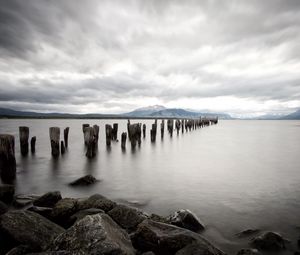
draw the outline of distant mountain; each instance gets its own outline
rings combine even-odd
[[[130,116],[135,117],[148,117],[155,112],[156,112],[167,109],[163,106],[159,105],[154,105],[152,106],[144,107],[136,109],[134,111],[122,114],[122,115],[130,117]]]
[[[173,108],[175,109],[165,109],[158,111],[154,112],[149,116],[156,117],[181,117],[185,118],[192,117],[200,117],[199,113],[195,112],[187,111],[183,109],[177,109]]]
[[[300,120],[300,110],[299,108],[296,112],[289,114],[280,118],[280,119],[287,120]]]

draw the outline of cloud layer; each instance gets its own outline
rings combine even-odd
[[[0,0],[0,107],[29,110],[68,112],[125,112],[141,106],[152,104],[162,104],[166,106],[224,111],[237,115],[244,115],[291,112],[300,105],[300,0],[288,0],[248,1],[244,0],[218,1],[209,0],[203,1],[102,1],[90,0],[86,1],[74,0],[55,1],[37,0]]]

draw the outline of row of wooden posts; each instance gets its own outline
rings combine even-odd
[[[16,171],[15,148],[15,139],[13,135],[0,134],[0,176],[3,182],[9,182],[15,179]],[[212,124],[218,124],[218,118],[202,118],[198,119],[183,119],[181,120],[167,119],[167,130],[171,137],[173,136],[173,131],[176,130],[178,135],[181,129],[182,134],[186,129],[186,132],[198,128]],[[129,119],[128,121],[127,126],[127,132],[123,132],[121,135],[121,145],[122,149],[126,148],[127,133],[132,149],[141,144],[141,137],[146,138],[146,124],[138,123],[131,124]],[[69,127],[65,127],[63,134],[64,139],[60,141],[60,127],[49,127],[49,133],[51,148],[51,153],[54,158],[58,158],[60,154],[64,154],[68,144]],[[82,130],[84,139],[84,143],[86,147],[86,156],[89,158],[93,158],[96,154],[99,137],[99,126],[97,125],[90,126],[89,124],[82,124]],[[26,156],[29,152],[29,127],[23,126],[19,127],[20,149],[21,155]],[[111,146],[111,141],[118,141],[118,123],[114,123],[113,125],[105,124],[106,144],[107,146]],[[157,134],[157,118],[151,126],[150,134],[151,142],[155,142]],[[30,142],[31,153],[35,153],[36,136],[32,136]],[[160,124],[161,134],[161,138],[164,138],[165,120],[162,120]],[[174,127],[174,121],[175,123],[175,130]]]

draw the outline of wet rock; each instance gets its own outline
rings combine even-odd
[[[300,255],[300,251],[296,251],[295,253],[294,251],[294,255]]]
[[[33,201],[39,197],[40,196],[34,195],[17,195],[16,197],[15,195],[12,205],[16,208],[21,208],[31,205]]]
[[[154,221],[160,222],[163,223],[170,223],[167,218],[161,216],[156,214],[151,214],[149,218]]]
[[[147,251],[149,252],[145,252],[140,255],[154,255],[156,254],[151,251]]]
[[[56,203],[62,199],[61,193],[58,191],[51,191],[53,192],[48,192],[36,199],[33,203],[34,206],[43,207],[54,207]]]
[[[159,254],[165,255],[174,254],[180,250],[181,250],[179,254],[192,254],[194,253],[186,253],[193,250],[198,252],[194,254],[220,255],[225,253],[216,248],[206,240],[198,234],[189,230],[177,227],[173,225],[157,222],[147,219],[138,225],[137,231],[132,235],[132,241],[135,248],[141,251],[152,251],[156,254],[161,255]]]
[[[48,207],[43,207],[31,206],[33,207],[29,207],[27,210],[31,211],[40,215],[50,220],[52,220],[52,208]]]
[[[277,251],[285,249],[285,242],[282,236],[277,233],[273,232],[266,232],[256,237],[251,240],[251,244],[256,248],[258,249],[265,250]]]
[[[248,229],[244,230],[236,234],[237,237],[242,238],[250,236],[256,234],[257,234],[261,231],[258,229]]]
[[[4,204],[1,200],[0,203],[0,215],[1,215],[7,212],[8,210],[8,208],[6,204]]]
[[[242,249],[236,254],[239,255],[260,255],[261,253],[256,249],[250,249],[246,248],[248,249]]]
[[[167,218],[168,222],[179,227],[185,228],[195,232],[200,231],[204,229],[204,227],[200,222],[196,215],[189,210],[185,209],[183,209],[178,211],[177,211],[171,215]]]
[[[54,241],[51,247],[51,251],[60,250],[66,250],[71,252],[75,254],[113,254],[118,255],[129,254],[127,255],[135,254],[135,251],[130,241],[128,234],[117,225],[108,215],[104,214],[98,214],[94,215],[89,215],[84,218],[76,223],[64,233],[58,236]]]
[[[69,185],[74,186],[87,186],[95,183],[96,181],[97,183],[97,179],[93,176],[91,175],[88,175],[84,176],[70,183]]]
[[[0,201],[1,201],[7,204],[11,203],[13,199],[15,191],[15,187],[12,185],[6,184],[2,184],[4,185],[0,185]]]
[[[77,200],[72,198],[64,198],[60,200],[59,200],[53,208],[51,215],[51,216],[56,223],[66,228],[70,226],[69,224],[70,220],[69,221],[70,216],[74,214],[77,210]]]
[[[80,210],[92,208],[102,209],[103,211],[107,212],[114,208],[116,205],[116,203],[103,196],[99,194],[96,194],[89,197],[89,198],[78,201],[78,210]]]
[[[298,246],[299,248],[300,246],[300,237],[297,242]]]
[[[141,211],[135,208],[124,205],[118,205],[115,207],[110,211],[108,213],[111,218],[123,228],[130,232],[134,230],[137,226],[140,223],[148,217],[148,216]]]
[[[70,225],[72,225],[76,222],[82,219],[86,216],[88,215],[92,215],[100,213],[106,213],[103,210],[95,208],[91,208],[87,209],[81,210],[77,212],[70,217]]]
[[[32,253],[28,253],[25,255],[78,255],[77,253],[73,253],[68,251],[43,251],[45,252]]]
[[[7,253],[5,254],[8,255],[20,255],[29,254],[27,253],[32,252],[32,249],[27,245],[20,245],[16,247],[15,247],[12,249]]]
[[[64,231],[64,229],[54,223],[43,217],[38,214],[28,211],[18,210],[20,211],[10,211],[0,216],[0,227],[1,231],[5,236],[9,236],[8,240],[10,239],[13,246],[15,243],[20,244],[28,245],[35,250],[45,250],[48,246],[50,241],[56,237]]]

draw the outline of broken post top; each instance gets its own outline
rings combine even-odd
[[[60,138],[60,128],[58,127],[51,127],[49,128],[49,132],[50,140],[51,140],[59,142]]]
[[[8,157],[9,155],[13,155],[15,154],[15,150],[14,145],[15,147],[15,140],[13,135],[5,134],[1,134],[0,137],[0,154],[5,155]]]

